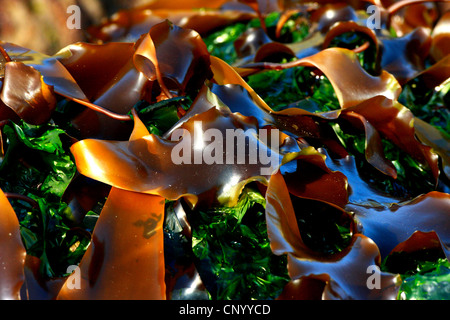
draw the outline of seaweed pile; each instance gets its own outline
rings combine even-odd
[[[448,3],[429,1],[232,1],[165,1],[119,12],[88,30],[89,42],[73,43],[50,56],[10,43],[0,42],[0,115],[1,131],[0,198],[2,211],[0,229],[0,294],[2,299],[371,299],[449,299],[450,267],[450,146],[449,141],[450,111],[450,8]],[[256,153],[269,155],[273,162],[247,161]],[[229,132],[245,133],[244,145],[237,143]]]

